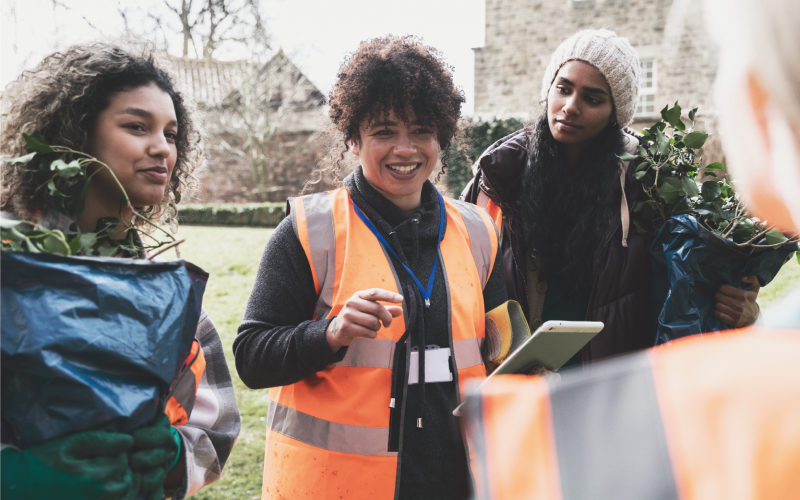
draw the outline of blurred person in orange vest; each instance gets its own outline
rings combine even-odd
[[[562,498],[771,500],[797,498],[800,473],[800,304],[800,291],[796,291],[764,313],[764,324],[738,331],[683,339],[647,351],[599,363],[586,374],[564,373],[560,383],[540,377],[500,377],[477,395],[468,397],[468,440],[479,456],[474,466],[479,498],[501,499]],[[709,0],[706,4],[710,27],[722,50],[716,86],[716,100],[730,172],[750,211],[791,234],[800,230],[800,36],[800,2],[793,0]]]
[[[456,133],[464,98],[441,54],[415,37],[385,37],[365,41],[344,60],[329,98],[332,136],[336,141],[325,170],[338,178],[340,163],[351,151],[360,162],[338,189],[289,199],[288,214],[269,239],[234,347],[237,369],[244,383],[252,389],[270,388],[262,498],[464,499],[470,497],[471,481],[466,450],[452,413],[468,380],[487,376],[480,351],[485,335],[484,314],[507,301],[496,227],[486,211],[473,205],[443,197],[430,181],[439,161],[446,170],[449,146]]]

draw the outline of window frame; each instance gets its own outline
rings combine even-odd
[[[641,83],[639,87],[636,112],[634,118],[647,117],[651,117],[658,114],[655,102],[655,97],[657,93],[657,62],[656,58],[648,58],[646,59],[640,59],[640,68],[642,76]],[[652,84],[650,87],[643,87],[646,82],[644,63],[650,63],[652,68],[652,76],[650,80]],[[643,101],[646,96],[652,96],[652,111],[647,111],[646,107],[648,104]]]

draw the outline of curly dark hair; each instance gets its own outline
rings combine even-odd
[[[121,45],[104,42],[75,45],[48,56],[32,70],[24,71],[2,94],[2,128],[0,132],[0,157],[11,158],[30,153],[21,133],[40,133],[49,144],[63,146],[80,151],[86,151],[95,121],[116,93],[152,83],[169,95],[174,105],[178,124],[177,161],[163,200],[157,205],[136,208],[139,214],[158,222],[175,222],[177,215],[177,203],[199,185],[195,173],[204,162],[203,147],[204,135],[194,115],[194,109],[176,89],[172,78],[162,66],[166,63],[157,59],[153,46],[130,43]],[[2,164],[2,185],[0,206],[5,210],[27,215],[54,209],[54,200],[36,182],[32,173],[25,172],[19,165]]]
[[[396,37],[391,35],[361,42],[357,50],[347,56],[340,67],[337,80],[329,95],[331,123],[327,134],[335,137],[329,153],[322,161],[320,173],[331,173],[338,182],[341,167],[351,139],[360,140],[359,132],[361,125],[386,116],[392,111],[404,122],[409,122],[409,112],[413,113],[415,120],[434,128],[442,153],[441,159],[442,169],[437,179],[446,171],[450,146],[459,131],[462,105],[465,101],[464,93],[453,82],[452,67],[446,63],[441,52],[424,44],[420,38],[413,36]]]
[[[595,137],[584,155],[585,161],[568,177],[564,167],[563,145],[556,140],[550,132],[546,110],[528,127],[529,135],[528,162],[522,175],[517,207],[521,214],[526,233],[526,247],[529,252],[536,252],[543,258],[546,277],[556,275],[563,281],[563,288],[580,296],[587,297],[591,286],[591,274],[594,263],[601,257],[603,238],[609,229],[609,222],[619,209],[620,186],[619,179],[620,165],[618,155],[624,151],[624,136],[619,127],[609,125]]]

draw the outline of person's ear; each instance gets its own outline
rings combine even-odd
[[[354,138],[350,138],[350,144],[353,154],[357,156],[360,156],[360,145],[358,140]]]

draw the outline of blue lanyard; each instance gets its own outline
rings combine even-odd
[[[389,244],[365,215],[356,205],[351,199],[351,201],[357,215],[376,237],[384,248],[400,262],[411,277],[422,294],[425,304],[426,309],[430,309],[430,299],[432,294],[434,279],[438,257],[438,251],[442,240],[444,224],[445,212],[443,199],[439,191],[434,186],[434,189],[439,199],[440,207],[440,225],[437,246],[437,250],[428,283],[427,288],[423,288],[421,283],[407,265],[398,257]]]

